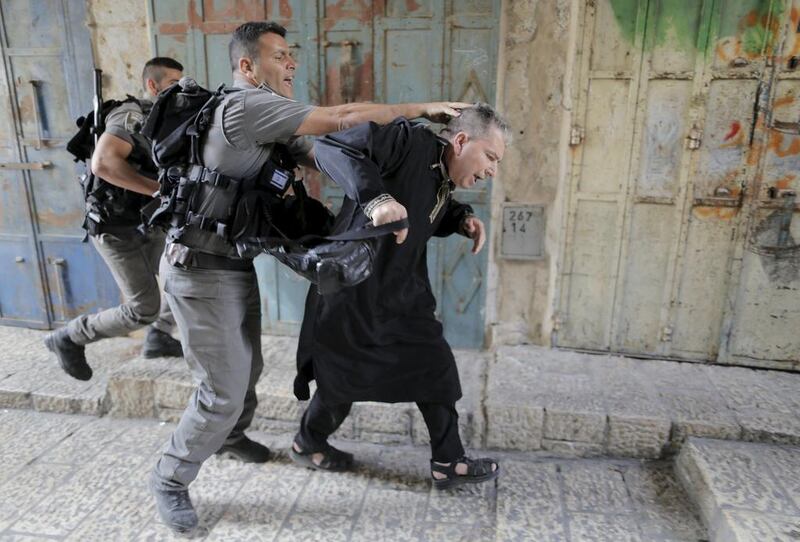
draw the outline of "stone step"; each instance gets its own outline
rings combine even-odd
[[[677,452],[688,436],[800,445],[800,375],[773,371],[594,355],[532,346],[502,347],[490,352],[456,351],[464,396],[457,404],[463,437],[469,447],[527,451],[544,450],[554,455],[580,457],[603,456],[650,458],[667,457]],[[141,339],[109,339],[88,346],[86,355],[96,374],[89,383],[68,379],[42,344],[44,332],[0,326],[0,407],[31,408],[35,410],[177,421],[194,388],[185,361],[176,358],[146,360],[139,357]],[[265,368],[257,387],[259,405],[253,424],[258,429],[275,433],[294,432],[304,405],[293,396],[295,337],[264,336],[262,340]],[[414,404],[357,404],[337,436],[381,444],[422,444],[428,441],[423,421]]]
[[[764,541],[793,542],[800,539],[800,447],[771,444],[735,442],[691,437],[686,443],[675,460],[676,476],[698,508],[712,542],[760,542]]]
[[[490,361],[485,395],[486,443],[489,447],[523,450],[542,449],[583,456],[604,455],[652,458],[668,456],[677,452],[688,435],[721,439],[800,444],[800,375],[775,371],[653,360],[642,360],[609,355],[596,355],[531,346],[498,348]]]

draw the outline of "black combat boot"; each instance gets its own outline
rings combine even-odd
[[[199,522],[196,512],[190,498],[188,490],[184,489],[163,489],[158,486],[151,475],[149,484],[156,501],[156,508],[163,522],[171,529],[177,533],[186,534],[191,534],[198,528]]]
[[[70,338],[66,327],[65,327],[48,334],[44,340],[45,346],[52,352],[56,354],[59,364],[66,373],[76,379],[84,381],[90,380],[92,376],[92,370],[88,364],[85,355],[85,346],[74,343]]]
[[[271,455],[269,448],[250,439],[243,434],[240,439],[231,444],[225,444],[215,453],[225,458],[234,459],[247,463],[265,463],[270,459]]]
[[[176,340],[169,334],[151,327],[148,330],[143,346],[142,354],[144,358],[171,357],[183,357],[183,353],[180,341]]]

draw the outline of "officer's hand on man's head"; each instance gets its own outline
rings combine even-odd
[[[401,204],[395,201],[388,201],[380,205],[373,210],[371,215],[373,224],[377,226],[401,220],[407,218],[408,214],[406,208]],[[408,227],[407,228],[394,232],[397,244],[402,244],[406,239],[408,232]]]
[[[472,106],[474,104],[461,102],[433,102],[424,104],[423,109],[423,117],[435,123],[447,123],[451,118],[459,116],[462,109]]]
[[[485,228],[483,222],[476,217],[471,216],[464,219],[463,229],[465,234],[470,238],[474,240],[472,251],[473,254],[477,254],[482,248],[485,242]]]

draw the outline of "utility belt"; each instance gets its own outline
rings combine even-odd
[[[140,235],[137,224],[112,224],[103,222],[95,219],[91,212],[86,215],[83,227],[86,231],[87,235],[96,237],[102,234],[109,234],[120,237],[126,236],[131,237],[136,235]]]
[[[183,269],[195,268],[198,269],[219,270],[240,271],[248,271],[254,269],[254,265],[252,259],[235,259],[223,256],[219,256],[198,251],[179,243],[173,242],[167,244],[165,250],[165,258],[170,265]]]
[[[217,262],[206,259],[207,255],[241,261],[235,247],[235,241],[244,236],[248,237],[264,235],[272,228],[272,217],[269,208],[280,204],[282,197],[294,181],[294,172],[280,167],[269,159],[255,178],[239,179],[227,176],[199,165],[191,165],[187,167],[171,167],[161,175],[162,195],[157,209],[152,205],[142,210],[146,225],[158,224],[168,229],[168,242],[191,251],[195,254],[206,254],[199,257],[205,263],[177,248],[173,265],[215,268],[228,268]],[[253,267],[248,259],[247,268]],[[239,266],[238,262],[229,265]]]

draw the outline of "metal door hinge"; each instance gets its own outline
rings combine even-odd
[[[673,328],[670,326],[665,326],[661,331],[661,336],[660,338],[661,342],[670,342],[672,339],[673,332]]]
[[[687,148],[690,150],[694,150],[698,149],[701,145],[702,137],[703,133],[701,129],[695,125],[690,131],[687,137]]]
[[[578,126],[573,126],[570,133],[570,146],[575,146],[579,145],[583,142],[584,136],[584,132],[582,128]]]

